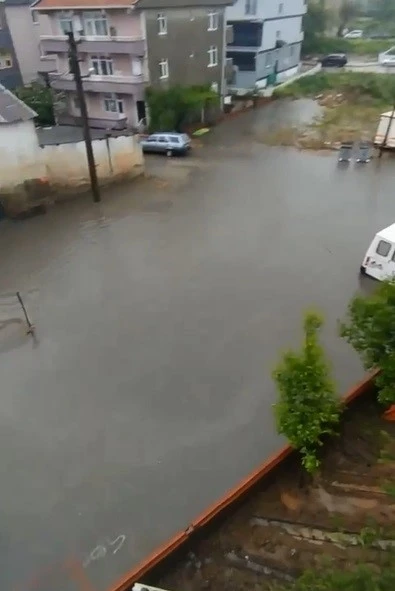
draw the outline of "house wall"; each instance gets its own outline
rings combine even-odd
[[[105,111],[104,106],[104,94],[98,93],[85,93],[85,97],[88,111],[88,116],[93,119],[111,119],[113,116],[114,122],[117,118],[117,114]],[[118,97],[123,100],[124,110],[124,114],[128,119],[129,126],[137,125],[138,121],[137,122],[136,104],[133,96],[120,94],[119,93]],[[80,110],[75,108],[74,98],[76,98],[76,94],[72,93],[68,93],[68,110],[72,115],[76,117],[80,116]]]
[[[176,9],[161,10],[167,16],[167,35],[158,35],[157,10],[145,10],[146,32],[148,51],[148,61],[151,85],[155,87],[166,87],[177,84],[190,85],[208,84],[217,83],[219,91],[222,87],[224,58],[224,35],[225,17],[223,8],[212,8],[211,10],[202,8],[182,8]],[[208,15],[209,11],[217,11],[219,15],[219,25],[217,31],[208,31]],[[169,78],[165,80],[160,80],[159,71],[159,60],[168,58],[169,66]],[[209,60],[208,51],[211,45],[218,46],[218,66],[208,67]]]
[[[0,189],[5,190],[21,184],[26,179],[39,178],[45,175],[45,166],[39,155],[39,146],[34,124],[32,120],[10,124],[0,124]]]
[[[226,8],[226,14],[227,20],[253,20],[284,19],[290,16],[303,15],[306,11],[306,4],[305,0],[257,0],[256,5],[256,14],[246,13],[246,3],[250,0],[237,0],[234,4]],[[280,8],[281,3],[283,6],[281,12]]]
[[[38,26],[33,23],[30,7],[28,4],[22,5],[6,5],[6,14],[8,26],[11,34],[14,48],[18,62],[21,75],[24,84],[28,84],[37,79],[40,61],[39,38]]]
[[[12,90],[22,85],[22,79],[16,54],[14,48],[10,31],[8,27],[6,13],[6,8],[4,2],[0,2],[0,51],[3,53],[9,54],[12,60],[12,67],[8,68],[0,69],[0,83],[8,89]]]
[[[136,136],[122,136],[99,140],[93,140],[92,144],[98,176],[100,180],[107,181],[122,176],[133,177],[142,174],[144,162],[142,151]],[[41,148],[41,158],[46,167],[48,178],[51,184],[58,185],[71,188],[87,184],[89,180],[89,173],[86,156],[86,151],[84,142],[55,145],[48,145]]]

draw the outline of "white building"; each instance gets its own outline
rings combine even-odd
[[[234,4],[226,9],[228,25],[233,25],[233,42],[227,45],[227,57],[233,59],[233,63],[236,68],[234,86],[238,88],[244,88],[263,87],[270,83],[281,81],[297,73],[300,61],[301,47],[303,39],[303,18],[307,10],[307,0],[237,0]]]

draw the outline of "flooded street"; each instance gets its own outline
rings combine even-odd
[[[16,223],[0,222],[0,365],[1,385],[0,430],[1,523],[0,588],[27,591],[54,591],[75,591],[85,589],[71,560],[80,563],[94,591],[106,591],[139,560],[190,521],[283,443],[275,432],[271,406],[277,396],[270,373],[282,348],[299,345],[303,312],[313,305],[325,314],[324,342],[333,364],[338,387],[341,393],[363,375],[354,353],[337,337],[337,322],[355,291],[372,287],[369,282],[361,285],[358,273],[361,260],[375,231],[395,221],[395,161],[386,160],[339,170],[333,151],[325,155],[266,147],[253,141],[255,130],[289,115],[275,103],[217,127],[187,159],[148,158],[147,169],[152,178],[106,192],[99,208],[85,198],[53,208],[46,216]],[[20,307],[12,294],[21,290],[37,331],[37,343],[25,336]]]

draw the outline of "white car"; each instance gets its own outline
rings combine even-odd
[[[363,31],[361,30],[353,30],[348,32],[342,37],[346,38],[351,39],[359,39],[363,37]]]

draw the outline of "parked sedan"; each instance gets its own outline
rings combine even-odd
[[[322,67],[344,67],[347,63],[347,56],[344,54],[330,54],[325,56],[321,59],[321,63]]]
[[[143,152],[161,153],[166,154],[169,156],[186,154],[190,150],[191,144],[190,137],[186,134],[171,132],[163,132],[150,135],[140,141]]]

